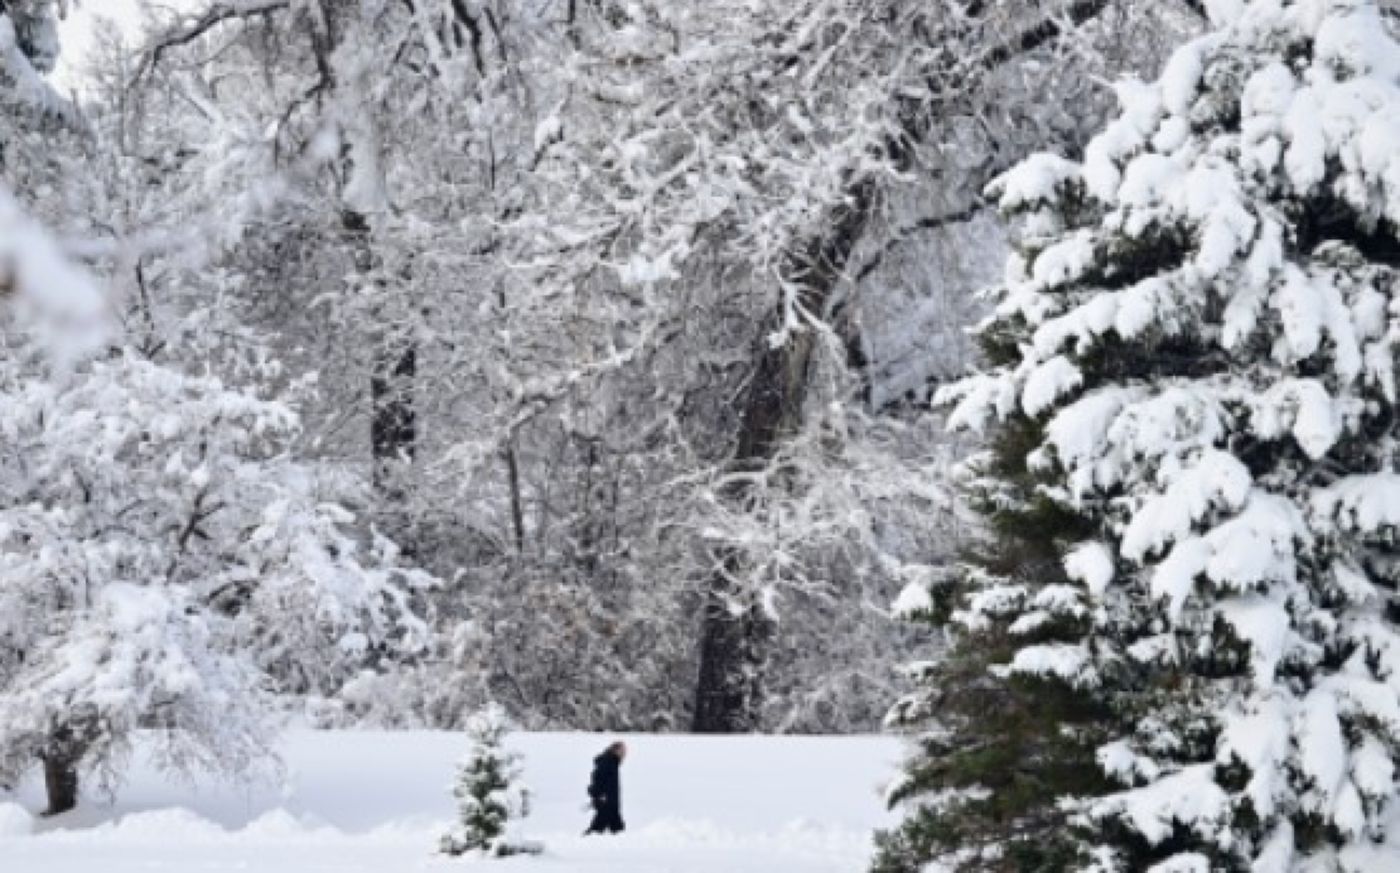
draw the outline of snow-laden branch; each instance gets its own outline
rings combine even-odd
[[[208,5],[200,12],[181,16],[174,22],[158,31],[146,44],[130,80],[133,87],[155,70],[167,53],[194,42],[220,25],[237,20],[260,16],[292,8],[292,0],[219,0]]]

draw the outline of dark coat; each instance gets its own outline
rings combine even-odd
[[[611,751],[606,751],[594,759],[594,766],[588,790],[589,796],[598,804],[609,806],[621,810],[620,761],[616,754]]]
[[[621,815],[620,760],[616,754],[609,750],[594,758],[594,767],[588,788],[588,793],[595,810],[595,816],[588,829],[588,833],[619,832],[626,828]]]

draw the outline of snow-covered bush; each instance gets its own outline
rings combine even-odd
[[[1040,155],[993,185],[1003,211],[1023,217],[1020,248],[981,335],[993,368],[947,391],[955,426],[991,430],[994,454],[971,465],[999,531],[1054,518],[1034,534],[1060,564],[1028,560],[1019,570],[970,574],[948,607],[968,636],[996,634],[1005,657],[986,682],[1007,690],[1028,682],[1050,683],[1102,713],[1087,727],[1049,701],[1039,711],[1045,730],[1091,744],[1108,785],[1074,806],[1086,856],[1096,871],[1380,871],[1400,868],[1395,831],[1395,756],[1400,744],[1400,650],[1391,601],[1400,579],[1394,557],[1400,509],[1395,432],[1400,304],[1400,48],[1375,0],[1259,0],[1208,3],[1218,29],[1176,51],[1157,83],[1119,85],[1122,113],[1088,148],[1082,164]],[[916,764],[908,799],[937,804],[950,783],[933,768]],[[984,798],[1006,800],[1007,786],[983,785]],[[927,698],[915,696],[905,710],[928,717]]]
[[[321,498],[314,470],[285,456],[298,421],[288,406],[208,377],[195,377],[142,358],[115,339],[99,357],[88,339],[76,346],[61,341],[87,320],[70,318],[95,291],[83,274],[64,265],[43,236],[7,201],[0,201],[0,226],[26,228],[28,245],[0,248],[16,304],[0,312],[0,743],[0,782],[7,782],[40,760],[45,766],[52,812],[74,804],[80,771],[97,772],[108,785],[119,777],[135,729],[158,730],[167,766],[244,773],[269,756],[269,692],[338,685],[374,654],[421,645],[423,629],[410,608],[410,589],[424,578],[396,567],[390,546],[365,551],[346,527],[350,515]]]
[[[458,855],[471,852],[500,857],[517,854],[539,852],[536,845],[509,840],[507,832],[510,821],[526,817],[529,812],[528,792],[519,784],[522,776],[521,756],[503,745],[513,725],[502,707],[492,704],[475,713],[468,721],[466,731],[473,744],[470,754],[460,763],[453,792],[459,806],[459,819],[454,829],[442,837],[440,848],[445,854]]]

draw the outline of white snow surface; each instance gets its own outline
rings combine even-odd
[[[576,733],[516,733],[507,743],[524,754],[525,784],[531,791],[531,814],[512,836],[546,844],[543,856],[505,859],[451,858],[434,853],[455,812],[450,789],[455,763],[469,746],[464,734],[443,732],[291,731],[279,745],[286,770],[280,784],[181,783],[169,781],[138,750],[129,779],[112,800],[86,794],[78,810],[55,819],[27,818],[43,806],[40,782],[34,775],[11,795],[0,790],[0,868],[9,873],[131,873],[256,871],[260,873],[391,873],[468,868],[518,873],[592,871],[619,873],[847,873],[867,866],[873,830],[896,822],[882,804],[882,786],[894,777],[902,747],[897,739],[882,737],[706,737],[671,735],[619,735],[630,746],[622,777],[626,833],[616,837],[580,837],[588,819],[585,790],[593,758],[614,736]]]

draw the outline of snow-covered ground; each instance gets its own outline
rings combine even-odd
[[[579,836],[588,818],[583,808],[591,759],[611,737],[583,734],[520,734],[512,744],[524,753],[534,809],[519,835],[547,844],[542,857],[484,861],[435,857],[434,847],[454,812],[449,790],[454,764],[467,750],[461,735],[430,732],[291,732],[283,742],[284,777],[252,787],[171,782],[139,759],[113,803],[88,796],[78,811],[54,820],[29,819],[14,803],[30,812],[43,807],[39,785],[32,779],[11,796],[0,792],[0,864],[5,873],[120,873],[175,871],[182,873],[359,873],[399,873],[480,865],[513,873],[816,873],[859,872],[868,860],[871,830],[891,822],[880,801],[880,785],[892,776],[900,745],[888,738],[626,736],[631,751],[622,773],[627,834],[613,838]]]

